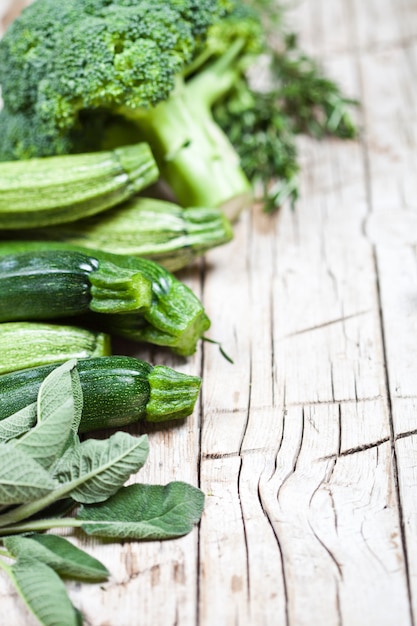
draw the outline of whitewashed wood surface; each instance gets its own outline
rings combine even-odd
[[[207,255],[204,261],[180,275],[201,297],[213,322],[210,336],[220,341],[234,360],[233,366],[221,357],[215,345],[205,344],[186,362],[154,349],[137,355],[203,376],[202,398],[193,416],[181,425],[159,430],[141,428],[138,432],[149,432],[151,449],[148,463],[136,479],[164,483],[177,478],[200,486],[206,494],[206,505],[200,527],[183,539],[162,543],[96,544],[76,534],[69,537],[102,560],[113,574],[105,585],[69,585],[71,597],[84,614],[86,626],[412,626],[417,620],[417,23],[417,0],[300,0],[288,15],[306,50],[319,59],[350,95],[362,101],[357,115],[361,130],[358,142],[299,140],[302,165],[301,198],[294,213],[286,206],[277,216],[265,216],[256,206],[236,223],[234,242]],[[8,582],[0,577],[0,621],[15,626],[35,625]],[[19,2],[2,2],[14,11]]]

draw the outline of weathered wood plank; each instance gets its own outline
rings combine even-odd
[[[415,472],[416,450],[415,446],[416,384],[417,369],[416,364],[417,345],[416,334],[416,282],[415,227],[416,217],[415,188],[416,120],[415,107],[417,92],[415,85],[417,73],[415,36],[416,32],[416,3],[403,1],[397,9],[395,20],[398,31],[398,44],[395,48],[377,51],[373,54],[362,55],[360,62],[364,87],[364,107],[367,123],[365,142],[369,163],[369,195],[372,210],[366,223],[366,231],[374,246],[378,274],[389,389],[392,412],[392,433],[395,441],[394,460],[398,477],[398,495],[400,507],[401,526],[411,598],[411,610],[414,620],[417,613],[417,553],[415,546],[417,508],[415,494],[416,477]]]
[[[222,571],[218,607],[227,605],[227,593],[238,571],[249,571],[243,579],[251,583],[232,604],[240,615],[242,601],[248,603],[246,623],[311,624],[311,615],[320,615],[320,624],[411,623],[395,471],[391,463],[391,422],[386,389],[377,274],[373,246],[362,229],[370,209],[366,155],[358,143],[348,147],[332,142],[320,145],[303,142],[303,197],[295,215],[283,212],[271,234],[276,242],[272,246],[264,230],[258,233],[258,254],[248,253],[248,275],[243,290],[249,292],[253,274],[257,276],[257,293],[263,295],[250,301],[247,320],[263,320],[262,326],[252,325],[252,346],[262,343],[265,328],[272,326],[274,362],[263,362],[263,379],[253,375],[240,463],[233,462],[235,473],[226,483],[236,513],[239,500],[247,516],[240,520],[237,512],[230,527],[227,549],[220,539],[215,551],[210,537],[201,536],[203,555],[207,541],[211,549],[211,572]],[[271,396],[277,401],[276,420],[262,433],[262,418],[268,411],[259,412],[252,397],[270,397],[269,384],[270,379],[276,380]],[[273,535],[263,533],[268,549],[250,529],[260,527],[254,494],[261,494],[262,510],[275,530]],[[210,602],[210,584],[202,598],[204,624],[215,624],[220,615]],[[267,565],[281,600],[271,601],[271,590],[263,577],[262,556],[264,550],[271,555]],[[212,459],[202,462],[202,484],[211,485],[212,472],[220,466]],[[248,565],[242,570],[244,555],[233,557],[244,536]],[[219,289],[215,271],[205,292],[207,298]],[[208,367],[204,378],[225,376],[222,372]],[[264,609],[256,613],[249,598],[257,597]],[[216,437],[207,430],[201,442],[210,441],[210,448]],[[217,449],[219,457],[227,454],[223,437]],[[266,268],[266,279],[258,268],[261,258]],[[269,467],[269,481],[265,481],[261,468]],[[350,59],[352,76],[356,69],[356,57]],[[238,437],[230,436],[233,450]],[[232,504],[224,503],[225,516]],[[271,444],[274,440],[278,449],[276,456]],[[240,428],[244,416],[240,410]],[[257,613],[257,621],[249,621]]]

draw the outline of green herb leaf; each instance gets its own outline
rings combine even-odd
[[[56,411],[60,411],[61,405],[65,403],[67,398],[72,398],[74,410],[72,425],[73,438],[78,443],[78,431],[82,416],[83,402],[83,395],[78,371],[76,367],[77,363],[76,359],[72,359],[54,369],[44,380],[39,390],[38,399],[38,418],[41,422],[54,416]]]
[[[71,360],[56,368],[46,377],[40,388],[37,401],[38,413],[38,424],[21,437],[11,442],[16,447],[23,451],[34,459],[45,468],[49,468],[62,453],[68,445],[74,441],[74,421],[78,429],[82,406],[82,393],[78,373],[75,368],[76,360]]]
[[[32,558],[21,558],[10,569],[11,578],[17,590],[27,606],[43,626],[79,626],[80,623],[78,613],[71,603],[64,584],[54,570],[44,563]]]
[[[209,338],[205,336],[202,337],[203,341],[213,344],[218,346],[221,354],[229,363],[234,364],[234,362],[232,358],[226,353],[222,346],[220,342]]]
[[[115,493],[125,482],[131,474],[137,472],[144,464],[148,455],[149,447],[147,436],[135,437],[123,432],[117,432],[106,440],[98,440],[90,439],[83,442],[77,447],[67,451],[54,467],[54,476],[61,483],[75,483],[68,495],[78,502],[85,503],[94,503],[103,501]]]
[[[56,571],[59,575],[71,578],[93,581],[100,581],[105,580],[109,577],[109,572],[102,563],[74,545],[69,541],[63,537],[50,534],[34,534],[29,536],[11,536],[4,538],[3,543],[7,550],[16,557],[28,557],[41,561]]]
[[[27,432],[36,424],[37,414],[37,403],[34,402],[8,417],[0,421],[0,442],[6,442],[21,436]]]
[[[0,443],[0,504],[12,504],[32,502],[52,491],[57,485],[49,473],[38,463],[23,451],[13,447],[10,443]]]
[[[135,484],[120,489],[117,493],[102,504],[82,506],[76,518],[83,521],[82,528],[87,534],[105,538],[160,540],[177,537],[189,533],[193,527],[200,519],[204,504],[204,495],[202,491],[184,482],[172,482],[164,486],[158,485]]]
[[[80,387],[78,373],[76,369],[77,360],[72,359],[58,366],[45,378],[40,387],[38,397],[38,417],[39,421],[43,421],[54,415],[57,410],[59,411],[61,406],[67,399],[69,395],[74,395],[74,404],[77,408],[77,412],[81,415],[82,406],[83,402],[82,397],[82,392]]]

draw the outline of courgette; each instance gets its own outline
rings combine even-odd
[[[60,318],[83,314],[90,310],[107,313],[117,313],[145,308],[149,307],[152,299],[151,282],[142,272],[120,268],[104,260],[100,261],[90,253],[86,254],[73,250],[40,250],[6,255],[0,257],[0,321],[41,320]]]
[[[117,428],[142,420],[154,422],[185,418],[192,413],[200,390],[201,382],[200,377],[187,375],[162,365],[153,366],[146,362],[132,357],[115,355],[77,360],[77,367],[83,393],[83,404],[80,433],[106,428]],[[53,364],[25,369],[0,376],[0,420],[4,419],[36,401],[40,385],[46,377],[57,365]]]
[[[139,143],[131,146],[121,147],[114,150],[83,154],[55,156],[21,161],[3,162],[0,169],[0,229],[31,228],[69,222],[98,213],[122,202],[156,181],[159,175],[157,166],[150,149],[146,143]]]
[[[108,334],[80,328],[75,326],[32,322],[8,322],[0,324],[0,374],[6,373],[26,368],[65,361],[72,358],[83,358],[111,355],[111,342]]]
[[[195,352],[198,341],[210,326],[210,321],[201,302],[189,287],[160,265],[150,260],[127,255],[117,255],[97,250],[89,250],[61,242],[29,241],[16,241],[0,241],[0,262],[2,256],[17,254],[23,252],[37,254],[44,251],[69,252],[75,251],[93,256],[101,263],[107,263],[123,272],[139,273],[150,282],[151,295],[149,305],[123,314],[112,314],[108,312],[104,315],[91,312],[83,316],[82,324],[139,342],[146,342],[168,347],[182,356],[189,356]]]
[[[212,248],[230,241],[233,235],[232,227],[222,210],[214,208],[193,208],[185,209],[171,202],[152,198],[136,197],[99,215],[65,224],[16,233],[8,231],[2,235],[11,238],[23,238],[39,240],[60,241],[91,249],[97,249],[117,254],[126,254],[152,259],[171,271],[179,270],[189,264],[196,258]]]

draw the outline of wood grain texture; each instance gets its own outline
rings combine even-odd
[[[180,275],[200,295],[212,320],[211,337],[219,341],[235,363],[224,360],[214,344],[202,344],[196,356],[184,362],[156,349],[137,355],[203,376],[202,398],[193,416],[183,424],[161,429],[138,427],[135,432],[150,432],[150,460],[135,480],[158,482],[181,479],[200,485],[206,494],[206,508],[199,528],[183,539],[161,543],[97,544],[70,533],[69,538],[100,558],[112,571],[112,579],[104,585],[69,585],[72,600],[84,613],[87,626],[339,626],[415,626],[417,611],[417,181],[417,5],[415,0],[303,0],[290,12],[288,21],[300,34],[300,42],[361,105],[356,114],[362,132],[355,142],[298,140],[302,167],[301,198],[294,213],[286,206],[277,216],[266,216],[257,206],[240,217],[232,243],[208,253],[203,261]],[[0,576],[1,611],[13,626],[34,625],[6,580]]]

